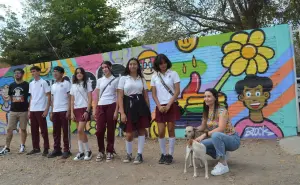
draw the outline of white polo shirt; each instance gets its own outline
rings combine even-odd
[[[159,102],[161,105],[164,104],[168,104],[168,103],[172,97],[172,96],[166,89],[161,82],[160,78],[157,73],[153,75],[151,79],[151,86],[152,86],[156,87],[156,91]],[[180,82],[180,79],[178,73],[169,69],[169,70],[165,71],[167,72],[163,75],[161,72],[160,74],[165,83],[170,89],[174,94],[175,92],[175,84]]]
[[[47,99],[46,93],[49,93],[51,88],[50,87],[46,81],[41,78],[38,80],[33,80],[29,85],[29,92],[31,95],[30,111],[34,112],[37,111],[45,111],[45,110],[47,106],[47,102],[48,98]]]
[[[135,79],[129,75],[125,76],[122,76],[119,81],[118,88],[119,89],[124,91],[124,95],[128,95],[127,96],[135,94],[143,94],[143,90],[147,90],[147,87],[145,79],[142,80],[139,76]]]
[[[53,100],[53,112],[60,112],[67,111],[68,109],[69,104],[68,99],[68,95],[70,91],[71,83],[66,80],[62,81],[64,82],[55,82],[51,87],[51,92]]]
[[[115,78],[112,74],[109,78],[107,78],[104,76],[101,78],[97,80],[97,83],[96,88],[99,89],[99,98],[98,105],[108,105],[116,102],[117,100],[117,96],[116,91],[118,86],[119,78]],[[114,79],[111,83],[109,82],[113,79]],[[103,91],[106,86],[106,88],[104,92]],[[101,98],[100,99],[101,92],[102,94]],[[106,85],[109,83],[110,83],[108,86]]]
[[[70,92],[71,95],[74,96],[74,107],[75,109],[82,108],[86,108],[88,105],[88,93],[93,91],[92,86],[93,85],[89,82],[87,82],[87,88],[84,88],[83,86],[83,82],[79,83],[81,84],[72,84]]]

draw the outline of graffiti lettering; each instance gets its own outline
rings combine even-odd
[[[276,135],[267,128],[265,127],[247,127],[245,130],[245,132],[244,137],[248,137],[251,138],[249,137],[257,138],[255,137],[263,138],[265,137],[266,138]]]

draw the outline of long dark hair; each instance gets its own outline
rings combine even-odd
[[[163,54],[160,54],[156,56],[154,62],[153,69],[157,72],[159,71],[160,73],[160,69],[159,66],[162,62],[163,59],[167,64],[167,69],[170,69],[172,67],[172,63],[171,62],[167,56]]]
[[[83,75],[83,80],[82,78],[83,84],[83,86],[86,90],[87,88],[87,79],[88,81],[87,76],[85,70],[81,67],[80,67],[76,68],[76,69],[73,76],[73,84],[79,84],[80,83],[78,79],[77,78],[76,74],[77,70],[80,70]]]
[[[212,88],[209,88],[204,91],[206,92],[211,92],[215,99],[214,106],[213,115],[213,119],[212,117],[213,121],[216,117],[216,112],[219,107],[218,95],[218,91],[216,89]],[[204,103],[203,118],[207,120],[208,119],[209,109],[208,105],[206,105],[205,101]]]
[[[127,63],[124,73],[125,77],[126,75],[130,75],[129,65],[130,61],[136,61],[138,66],[137,72],[138,76],[141,76],[139,77],[144,78],[143,73],[142,75],[142,70],[139,62],[137,58],[131,58]]]

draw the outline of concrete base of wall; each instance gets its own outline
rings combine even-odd
[[[298,136],[293,136],[295,137],[290,137],[284,138],[280,140],[279,144],[282,150],[283,150],[289,154],[294,155],[300,155],[300,144],[299,146],[300,141],[300,137]]]

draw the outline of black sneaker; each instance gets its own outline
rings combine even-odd
[[[132,155],[133,154],[127,154],[124,159],[123,162],[123,163],[127,163],[131,162],[133,158]]]
[[[166,156],[163,154],[161,154],[161,157],[159,161],[159,164],[164,164],[166,159]]]
[[[143,162],[143,159],[142,154],[140,154],[138,153],[133,163],[135,164],[139,164]]]
[[[54,158],[58,156],[61,156],[62,154],[62,152],[60,151],[54,150],[46,156],[49,158]]]
[[[63,159],[67,159],[68,158],[72,155],[70,151],[66,152],[64,152],[62,153],[62,157]]]
[[[79,161],[84,159],[85,155],[84,153],[78,153],[73,160],[75,161]]]
[[[40,149],[35,149],[31,150],[29,153],[25,154],[28,155],[39,154],[41,152]]]
[[[47,156],[49,153],[49,149],[44,149],[43,154],[42,152],[42,156]]]
[[[10,149],[6,147],[4,147],[0,152],[0,156],[8,154],[10,151]]]
[[[165,158],[165,163],[166,165],[170,165],[173,161],[173,159],[172,155],[166,155]]]

